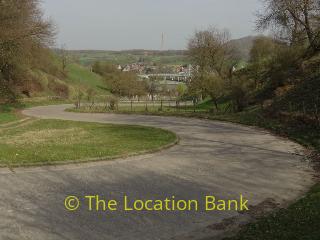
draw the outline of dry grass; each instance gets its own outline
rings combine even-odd
[[[82,138],[90,136],[89,132],[84,130],[80,128],[70,128],[68,129],[46,129],[35,131],[28,131],[23,133],[19,135],[9,136],[0,137],[0,139],[4,144],[21,146],[28,145],[41,145],[50,143],[55,144],[60,143],[73,144],[80,143]]]

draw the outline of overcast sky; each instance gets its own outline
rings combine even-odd
[[[57,45],[66,44],[68,49],[89,49],[112,50],[137,49],[160,49],[162,32],[165,36],[164,49],[185,49],[187,41],[196,29],[203,29],[210,25],[230,29],[233,38],[238,38],[254,34],[254,24],[255,18],[254,14],[261,6],[259,0],[43,0],[43,8],[47,16],[53,19],[58,28]]]

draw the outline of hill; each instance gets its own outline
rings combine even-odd
[[[123,65],[137,62],[142,61],[150,63],[166,65],[184,65],[190,63],[187,54],[187,50],[165,50],[167,51],[151,50],[136,49],[132,50],[115,51],[101,50],[71,50],[67,53],[77,62],[82,65],[87,66],[91,65],[97,61],[108,62],[112,64],[118,64]],[[248,61],[250,53],[255,37],[253,36],[249,36],[243,38],[231,40],[229,44],[236,50],[236,56],[240,59],[244,61]]]
[[[248,36],[243,38],[231,40],[229,43],[231,47],[235,49],[235,56],[239,59],[243,60],[244,61],[248,61],[250,57],[250,52],[253,46],[254,40],[257,38],[254,36]]]
[[[53,96],[61,98],[74,98],[79,92],[86,92],[90,89],[95,91],[98,95],[105,95],[109,92],[105,90],[107,86],[102,77],[94,73],[88,68],[75,63],[69,63],[65,71],[59,70],[60,69],[57,57],[55,56],[52,64],[49,69],[36,68],[28,69],[21,82],[21,85],[17,88],[17,92],[20,97],[32,97],[30,98],[39,97],[44,97]]]

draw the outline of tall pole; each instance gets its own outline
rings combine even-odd
[[[165,37],[164,33],[162,33],[161,42],[161,50],[164,50]]]

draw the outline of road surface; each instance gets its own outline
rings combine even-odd
[[[125,194],[132,199],[162,199],[173,196],[179,199],[197,199],[201,202],[206,195],[214,195],[218,198],[227,199],[238,198],[241,193],[249,200],[250,205],[271,208],[278,204],[290,203],[300,197],[313,183],[312,177],[313,173],[303,155],[303,148],[288,140],[276,137],[264,131],[235,124],[203,120],[181,118],[131,115],[95,114],[84,114],[64,112],[67,105],[38,107],[23,111],[28,116],[47,119],[60,119],[103,123],[134,124],[158,127],[175,132],[180,138],[180,143],[172,148],[157,153],[104,162],[45,167],[10,169],[0,169],[0,240],[62,240],[67,239],[120,240],[199,239],[209,236],[220,236],[238,222],[244,221],[248,216],[235,211],[217,212],[194,211],[188,212],[92,212],[82,208],[75,212],[68,212],[63,205],[66,196],[73,195],[77,196],[98,195],[108,198],[121,200]]]

